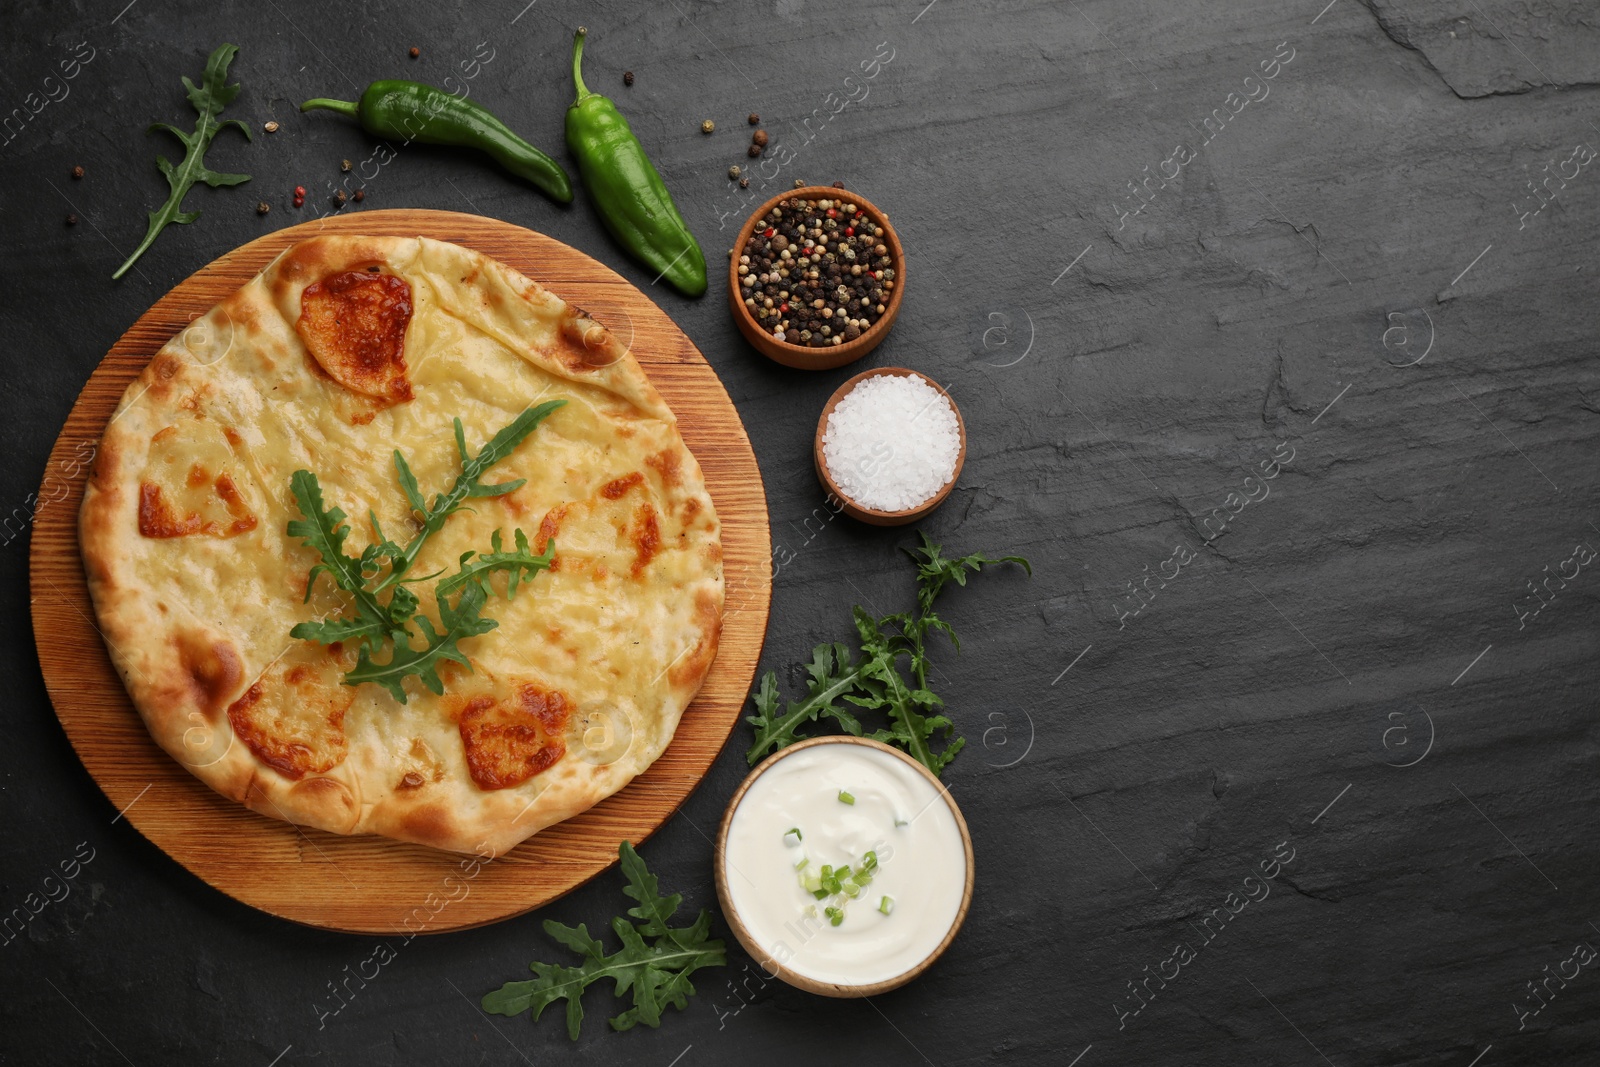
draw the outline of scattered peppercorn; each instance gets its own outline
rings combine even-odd
[[[302,185],[296,185],[293,191],[293,195],[297,198],[303,198],[306,193],[305,187]]]
[[[706,119],[701,124],[701,132],[708,135],[714,132],[715,128],[715,123],[710,119]]]
[[[737,165],[732,165],[728,170],[728,176],[730,180],[737,179],[741,176],[741,168]]]
[[[410,58],[415,59],[420,56],[420,49],[414,46],[409,49],[409,53]]]
[[[75,165],[70,172],[73,179],[82,179],[85,175],[86,172],[84,167],[80,165]]]
[[[364,200],[365,194],[364,189],[356,189],[353,195],[353,199],[358,202]]]
[[[845,189],[845,185],[841,180],[837,180],[832,183],[833,187],[841,189]]]
[[[335,191],[332,199],[336,205],[343,206],[347,200],[347,194],[342,188]]]
[[[276,120],[265,122],[263,129],[269,134],[277,132],[280,128],[280,124]]]
[[[759,129],[752,134],[752,141],[753,145],[763,148],[767,146],[769,139],[767,131]]]
[[[760,117],[758,113],[751,112],[748,117],[748,123],[753,126],[758,124],[760,121]]]
[[[260,201],[256,206],[256,213],[263,216],[269,213],[271,207],[269,203],[265,201]]]
[[[65,218],[65,225],[70,226],[75,226],[78,220],[77,215],[68,213]]]
[[[353,169],[353,165],[352,161],[348,159],[341,160],[340,170],[347,173]]]
[[[795,179],[794,184],[794,188],[802,188],[806,185],[803,179]]]
[[[623,79],[624,85],[631,87],[634,83],[635,77],[634,72],[630,71],[624,71]]]
[[[763,150],[761,144],[752,143],[748,149],[748,155],[753,158],[761,155]]]
[[[811,348],[842,345],[868,331],[885,315],[895,272],[882,241],[884,230],[851,201],[807,198],[785,199],[767,213],[742,250],[737,267],[746,309],[760,327],[780,341]]]
[[[740,188],[748,188],[750,183],[748,178],[741,177],[739,180],[739,184]]]

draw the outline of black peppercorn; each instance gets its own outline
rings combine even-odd
[[[623,79],[624,85],[631,87],[634,83],[635,77],[634,73],[630,70],[624,72]]]

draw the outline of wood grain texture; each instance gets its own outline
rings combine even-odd
[[[489,923],[539,907],[589,880],[616,862],[618,840],[642,841],[665,821],[697,785],[736,724],[761,651],[771,596],[770,534],[760,473],[739,417],[712,368],[678,327],[640,291],[590,257],[543,235],[493,219],[441,211],[387,210],[304,223],[258,239],[212,262],[165,295],[122,336],[88,380],[53,448],[44,481],[31,549],[32,613],[42,671],[58,717],[81,760],[112,802],[151,841],[204,881],[244,903],[296,922],[354,932],[437,932]],[[472,874],[464,857],[377,837],[343,837],[263,817],[213,792],[154,744],[116,674],[97,628],[79,557],[76,524],[90,454],[125,389],[157,350],[190,322],[240,287],[291,244],[324,232],[427,237],[463,245],[505,262],[591,314],[627,344],[679,418],[680,432],[702,467],[721,521],[727,598],[719,655],[663,756],[628,786],[577,818],[547,829]]]

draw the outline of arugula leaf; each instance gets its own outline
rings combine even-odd
[[[442,528],[446,520],[464,505],[467,499],[500,496],[526,484],[524,479],[486,486],[480,481],[488,469],[509,455],[549,414],[565,405],[566,400],[553,400],[524,410],[516,419],[494,435],[474,457],[468,453],[461,418],[454,419],[454,434],[463,469],[448,491],[436,495],[431,505],[426,504],[416,479],[403,455],[396,449],[393,459],[401,486],[423,526],[399,556],[392,560],[390,575],[375,590],[381,591],[400,581],[428,538]]]
[[[940,739],[950,739],[955,726],[948,717],[936,711],[945,703],[927,687],[921,675],[926,669],[926,658],[902,636],[883,633],[881,621],[856,606],[854,616],[865,659],[864,697],[854,696],[847,698],[861,706],[885,711],[890,721],[890,727],[869,735],[875,740],[902,748],[938,776],[965,744],[965,738],[956,737],[940,752],[932,747]],[[903,652],[910,653],[917,682],[909,686],[898,669],[898,656]]]
[[[581,999],[588,986],[603,979],[613,980],[616,997],[632,992],[632,1005],[610,1020],[610,1025],[620,1032],[640,1023],[658,1028],[666,1006],[682,1010],[695,991],[689,977],[699,968],[726,965],[724,942],[710,938],[710,913],[704,909],[689,927],[671,927],[670,921],[682,903],[681,893],[661,896],[658,881],[626,840],[618,845],[622,871],[628,882],[623,892],[638,903],[626,912],[640,923],[618,916],[610,923],[623,948],[607,956],[604,945],[589,934],[584,924],[573,927],[548,919],[542,924],[548,936],[583,957],[581,965],[573,966],[536,962],[530,965],[536,979],[510,982],[482,997],[481,1006],[485,1012],[513,1017],[531,1009],[535,1021],[555,1002],[565,999],[568,1036],[575,1041],[580,1035],[584,1014]]]
[[[409,586],[437,577],[441,572],[414,578],[406,575],[425,542],[467,499],[498,496],[525,484],[525,479],[485,486],[481,477],[496,463],[508,456],[564,399],[526,409],[473,456],[468,451],[461,419],[454,419],[454,432],[462,469],[448,492],[437,494],[431,505],[426,502],[414,473],[399,450],[393,456],[399,483],[422,527],[403,549],[385,536],[374,511],[369,513],[375,539],[355,558],[343,550],[351,529],[341,508],[326,508],[319,483],[314,473],[301,469],[291,476],[291,491],[303,518],[289,521],[286,532],[318,552],[319,561],[308,574],[306,598],[309,602],[318,576],[325,574],[354,601],[354,616],[301,622],[291,629],[291,637],[325,643],[359,640],[358,664],[342,679],[346,685],[379,684],[402,704],[407,702],[402,680],[414,675],[435,694],[444,692],[437,668],[446,660],[472,667],[458,646],[459,640],[492,631],[498,624],[480,613],[494,592],[491,575],[502,570],[508,574],[505,597],[513,598],[521,582],[551,568],[555,547],[552,538],[542,555],[534,555],[524,532],[516,529],[514,549],[505,550],[500,529],[492,532],[490,553],[465,552],[460,558],[458,573],[438,583],[433,592],[443,631],[418,612],[420,598]],[[388,661],[380,663],[374,658],[388,641],[394,645]],[[421,632],[422,648],[413,647],[412,622]],[[460,594],[453,606],[447,598]],[[388,590],[387,602],[378,597]]]
[[[305,601],[310,600],[317,577],[324,572],[355,599],[356,617],[299,623],[291,631],[291,636],[323,643],[359,639],[366,648],[374,649],[399,629],[390,612],[365,586],[362,575],[373,546],[369,546],[360,559],[347,556],[342,548],[350,532],[344,511],[336,507],[326,509],[317,476],[310,471],[298,470],[291,477],[291,489],[303,518],[289,521],[287,535],[300,538],[319,554],[320,562],[313,566],[307,578]]]
[[[756,737],[747,755],[747,764],[753,765],[769,752],[778,750],[801,739],[798,731],[806,723],[819,721],[819,717],[831,718],[847,732],[859,736],[862,732],[861,723],[837,701],[859,689],[864,667],[854,664],[848,648],[842,644],[821,644],[815,647],[812,661],[806,669],[810,677],[806,699],[799,702],[789,702],[782,713],[778,712],[779,695],[774,671],[767,672],[751,698],[757,713],[745,719],[756,727]]]
[[[370,646],[360,650],[356,667],[344,675],[343,684],[354,686],[369,682],[383,686],[401,705],[409,702],[401,681],[414,674],[432,693],[443,694],[443,684],[437,673],[438,666],[445,660],[453,661],[472,671],[471,664],[457,646],[458,640],[486,633],[499,627],[496,620],[482,618],[480,614],[486,599],[485,591],[477,584],[468,584],[454,607],[443,597],[435,598],[444,631],[436,631],[430,619],[421,615],[414,617],[424,639],[424,646],[418,650],[411,645],[409,630],[396,638],[390,660],[379,664],[372,659]]]
[[[186,75],[182,79],[189,101],[199,115],[194,131],[187,133],[167,123],[153,123],[148,130],[164,130],[173,134],[187,149],[182,162],[175,166],[164,156],[158,155],[156,164],[169,183],[170,195],[160,210],[149,212],[146,236],[111,277],[116,280],[126,273],[168,224],[189,224],[201,217],[199,211],[181,211],[182,199],[197,181],[212,187],[234,186],[250,180],[250,175],[216,172],[205,166],[203,159],[217,133],[230,126],[237,127],[249,141],[252,133],[245,123],[237,118],[219,122],[217,116],[240,92],[240,84],[226,85],[228,69],[238,49],[236,45],[225,43],[212,52],[207,61],[201,86],[197,87]]]
[[[436,588],[436,596],[447,596],[469,582],[476,583],[487,595],[493,592],[489,579],[494,571],[506,571],[508,576],[505,596],[508,600],[514,597],[520,581],[525,577],[530,579],[542,571],[549,569],[555,552],[555,539],[548,539],[544,553],[533,555],[527,537],[520,528],[515,530],[515,549],[508,552],[503,550],[501,531],[495,530],[491,536],[491,552],[479,554],[469,550],[460,557],[458,573],[440,582]],[[475,554],[478,558],[475,562],[469,562]]]
[[[994,560],[979,553],[945,559],[939,545],[919,531],[922,545],[906,553],[917,566],[918,587],[916,609],[876,618],[857,605],[852,612],[862,657],[856,664],[842,644],[820,644],[814,650],[807,699],[778,710],[779,696],[774,673],[768,672],[751,698],[757,713],[746,718],[757,730],[746,760],[752,765],[765,755],[802,739],[806,724],[832,717],[849,734],[862,736],[863,725],[836,702],[841,700],[868,711],[882,711],[889,725],[866,736],[902,748],[938,776],[965,745],[965,739],[954,736],[954,723],[940,711],[945,702],[928,687],[925,639],[929,632],[943,632],[959,651],[959,642],[953,629],[934,612],[934,603],[949,581],[964,586],[968,575],[998,563],[1017,563],[1032,575],[1028,560],[1013,555]],[[910,680],[901,673],[901,657],[910,664]]]
[[[922,543],[917,549],[902,549],[917,566],[918,590],[918,617],[911,622],[919,638],[931,630],[944,632],[958,651],[960,646],[954,631],[933,612],[933,603],[948,581],[954,580],[957,585],[964,587],[968,573],[977,573],[986,565],[1012,563],[1020,565],[1031,577],[1031,564],[1020,556],[1007,556],[992,560],[979,552],[952,559],[943,559],[941,546],[931,540],[925,532],[918,530]]]

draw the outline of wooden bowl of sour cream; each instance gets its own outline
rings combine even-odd
[[[905,753],[876,741],[852,736],[825,736],[800,742],[775,753],[752,771],[730,801],[715,844],[714,877],[723,914],[738,941],[766,973],[808,993],[840,998],[869,997],[900,987],[924,973],[952,943],[970,908],[974,881],[973,849],[967,826],[954,800],[935,775]],[[815,890],[825,871],[835,876]]]

